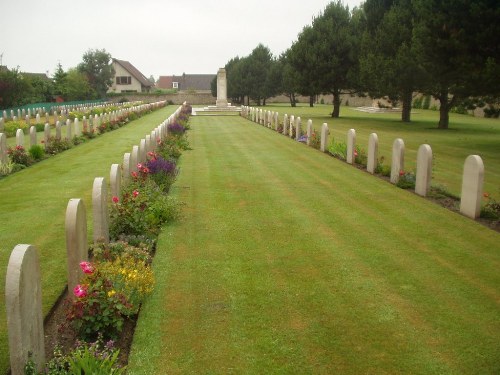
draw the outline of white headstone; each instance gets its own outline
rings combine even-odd
[[[137,172],[137,165],[139,162],[139,146],[135,145],[134,145],[132,149],[131,158],[131,168],[132,166],[131,172]]]
[[[484,165],[480,156],[476,155],[471,155],[467,157],[464,165],[461,194],[460,211],[463,215],[474,219],[480,216],[481,202],[483,194],[484,172]]]
[[[139,149],[138,162],[141,163],[147,162],[146,161],[146,157],[147,153],[146,148],[146,142],[145,138],[140,140]]]
[[[79,266],[80,262],[89,260],[88,259],[87,226],[86,208],[82,199],[70,199],[67,206],[65,220],[66,240],[67,262],[68,289],[71,295],[73,290],[77,286],[82,275],[81,270]]]
[[[56,124],[56,139],[61,140],[62,138],[62,134],[61,125],[60,121],[57,121]]]
[[[296,133],[295,139],[298,141],[301,136],[301,118],[299,117],[297,117],[295,121],[295,125]]]
[[[31,126],[30,129],[30,147],[31,147],[37,144],[37,133],[36,128],[35,126]]]
[[[74,130],[75,136],[79,136],[81,135],[81,131],[79,122],[78,118],[75,118],[74,123]]]
[[[415,190],[416,194],[426,197],[430,189],[431,184],[432,166],[432,158],[433,156],[431,146],[424,144],[419,147],[417,155],[416,179],[415,184]]]
[[[356,133],[355,129],[350,129],[347,134],[347,145],[346,162],[349,164],[354,164],[355,158],[356,137]]]
[[[309,147],[312,134],[313,128],[312,120],[310,118],[307,123],[307,132],[306,130],[307,138],[306,143]]]
[[[104,240],[104,243],[109,243],[109,222],[108,205],[107,190],[105,180],[103,177],[96,177],[94,181],[92,193],[93,215],[93,239],[95,244]]]
[[[124,155],[122,167],[123,169],[123,183],[125,184],[129,181],[131,177],[130,174],[132,170],[131,163],[131,154],[129,153],[125,153]]]
[[[66,134],[67,132],[66,139],[69,141],[73,140],[72,139],[72,133],[73,135],[72,129],[72,125],[71,120],[67,119],[66,122]]]
[[[288,116],[286,113],[284,116],[283,125],[283,129],[282,134],[285,135],[287,134],[288,128]]]
[[[391,174],[390,179],[391,183],[395,184],[399,181],[400,173],[404,172],[404,155],[405,147],[403,139],[398,138],[393,142],[392,155]]]
[[[7,144],[6,140],[7,138],[5,134],[6,133],[0,133],[0,163],[5,164],[8,162],[7,148]]]
[[[369,137],[368,151],[367,160],[367,171],[373,175],[377,166],[378,152],[378,135],[375,133],[371,133]]]
[[[111,165],[110,174],[110,184],[111,196],[120,197],[121,189],[121,166],[118,164],[113,164]]]
[[[44,328],[43,326],[41,281],[39,261],[36,247],[22,244],[15,247],[11,253],[7,269],[5,289],[5,303],[7,314],[7,323],[11,373],[15,375],[24,374],[24,368],[31,354],[37,371],[42,371],[45,365]]]
[[[321,136],[320,151],[322,152],[326,152],[328,147],[329,128],[327,123],[323,123],[321,130]]]
[[[16,134],[16,145],[24,147],[24,134],[22,129],[17,129]]]

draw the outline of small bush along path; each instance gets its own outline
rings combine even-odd
[[[65,214],[69,198],[83,198],[86,208],[90,242],[92,230],[92,212],[91,195],[94,178],[103,176],[109,182],[110,165],[114,163],[122,164],[124,152],[131,152],[132,146],[139,144],[140,139],[150,132],[176,110],[177,106],[168,106],[134,121],[119,129],[102,135],[94,139],[34,165],[0,180],[0,281],[0,346],[0,374],[6,373],[9,363],[6,324],[5,297],[5,278],[9,257],[14,246],[20,243],[34,244],[39,252],[41,266],[43,307],[45,315],[54,304],[64,288],[67,281],[66,271]]]
[[[171,193],[184,202],[183,219],[167,227],[160,236],[153,267],[158,282],[153,293],[143,306],[133,341],[128,374],[249,373],[338,373],[347,374],[384,373],[467,374],[500,372],[500,273],[500,234],[488,228],[319,152],[241,118],[239,117],[191,117],[190,145],[194,149],[184,153],[180,163],[181,173]]]

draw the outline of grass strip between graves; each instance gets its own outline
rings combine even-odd
[[[43,308],[45,315],[59,296],[67,281],[66,270],[65,213],[69,198],[82,198],[86,207],[89,241],[92,233],[92,213],[91,196],[94,177],[104,177],[108,183],[111,164],[122,164],[123,154],[131,151],[133,145],[138,145],[141,138],[148,134],[178,108],[174,106],[168,106],[138,119],[117,130],[104,134],[94,139],[34,165],[0,180],[0,277],[0,360],[0,374],[5,373],[9,365],[5,303],[5,276],[11,251],[19,243],[34,244],[39,252],[42,278],[42,288]]]
[[[337,160],[241,118],[196,116],[191,118],[190,144],[193,149],[184,153],[180,162],[181,172],[172,193],[185,203],[182,220],[167,227],[161,235],[153,265],[157,281],[155,290],[141,311],[129,360],[129,374],[316,373],[332,374],[393,373],[449,374],[456,373],[500,373],[500,274],[500,235],[472,221]]]

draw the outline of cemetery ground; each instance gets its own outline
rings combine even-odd
[[[156,290],[142,308],[130,357],[129,374],[176,373],[335,373],[494,373],[500,371],[499,325],[499,234],[483,226],[308,147],[239,117],[191,117],[190,150],[181,156],[181,173],[171,192],[185,203],[182,220],[163,229],[155,258]],[[121,163],[123,152],[176,109],[168,107],[8,177],[0,181],[0,218],[4,224],[0,232],[2,279],[11,249],[19,242],[33,243],[41,253],[44,312],[48,311],[66,283],[64,217],[68,198],[83,197],[90,220],[90,196],[93,177],[108,176],[111,163]],[[379,153],[390,163],[392,141],[398,136],[406,140],[406,165],[413,165],[418,144],[426,142],[432,145],[435,157],[434,176],[459,195],[464,157],[477,152],[485,161],[487,189],[494,195],[499,186],[498,122],[461,116],[451,121],[458,129],[444,132],[434,129],[437,113],[424,111],[414,124],[403,125],[395,115],[370,115],[343,108],[343,118],[334,121],[328,117],[329,106],[294,108],[278,106],[274,110],[302,116],[303,124],[311,117],[317,130],[326,121],[336,141],[344,140],[348,129],[356,128],[359,146],[365,149],[370,131],[379,133]],[[7,368],[5,309],[0,310],[0,372]],[[448,173],[459,176],[456,184],[438,176],[438,170]],[[4,306],[4,283],[0,283],[1,302]],[[464,138],[471,144],[467,150]],[[455,156],[457,150],[465,156]]]
[[[0,373],[5,373],[8,367],[8,357],[5,302],[5,277],[10,254],[15,245],[21,243],[34,244],[39,252],[41,268],[43,305],[44,315],[48,312],[63,290],[67,280],[66,271],[66,248],[64,222],[67,205],[70,198],[82,198],[87,208],[88,223],[90,234],[92,226],[92,216],[91,194],[94,177],[102,176],[109,180],[109,170],[112,163],[122,163],[123,155],[142,137],[175,111],[176,106],[167,106],[128,124],[121,128],[105,134],[4,178],[0,179],[0,265],[0,308]]]
[[[338,160],[242,118],[197,116],[191,118],[190,144],[193,149],[184,153],[180,162],[181,173],[171,193],[185,203],[183,219],[165,228],[160,236],[154,266],[157,282],[154,292],[141,311],[129,359],[129,374],[240,373],[337,373],[348,374],[381,373],[449,374],[456,373],[500,373],[500,274],[500,235],[484,226]],[[400,134],[411,144],[410,134],[437,136],[448,151],[456,143],[455,132],[439,133],[425,129],[433,124],[416,125]],[[365,114],[336,122],[328,119],[335,136],[337,123],[360,130],[363,123],[384,128],[384,123]],[[387,132],[398,133],[397,126],[389,121]],[[445,153],[439,162],[450,163],[453,157]],[[291,108],[279,108],[280,116]],[[307,119],[301,107],[296,113]],[[474,129],[462,131],[471,137]],[[434,151],[439,157],[440,149],[434,145]],[[317,130],[321,121],[314,120]]]

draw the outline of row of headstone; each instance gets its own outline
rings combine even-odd
[[[30,355],[38,372],[44,371],[45,356],[40,267],[36,248],[31,245],[17,245],[13,250],[9,260],[6,277],[6,297],[7,323],[11,371],[13,375],[24,374],[24,367]],[[81,273],[80,268],[80,262],[88,260],[87,225],[86,209],[82,199],[70,199],[67,206],[65,220],[68,290],[72,291],[79,282]],[[93,236],[94,242],[101,241],[109,242],[109,227],[108,196],[106,182],[103,177],[96,177],[92,189]],[[156,140],[167,136],[166,126],[176,118],[171,116],[146,137],[153,138],[155,142],[149,142],[148,150],[153,152],[156,146]],[[119,196],[121,177],[121,169],[119,164],[113,164],[110,171],[111,191],[113,195]],[[6,143],[5,133],[0,135],[0,144]],[[181,110],[176,110],[175,117],[179,114]]]
[[[460,211],[463,215],[475,219],[480,215],[484,178],[484,163],[479,155],[471,155],[465,161],[463,173]],[[415,187],[415,193],[424,197],[428,195],[431,186],[432,164],[433,155],[431,147],[427,144],[423,144],[418,148]],[[247,106],[242,106],[241,116],[260,124],[278,131],[278,113]],[[399,138],[393,141],[390,182],[394,184],[398,182],[404,170],[404,161],[405,145],[403,140]],[[369,135],[367,162],[367,171],[374,175],[378,160],[378,137],[375,132]],[[289,118],[286,113],[283,117],[283,125],[282,134],[292,137],[295,129],[295,139],[299,141],[301,129],[301,122],[300,117],[295,118],[292,114]],[[356,129],[350,129],[347,134],[347,144],[346,163],[355,164],[356,138]],[[328,146],[328,139],[329,131],[328,124],[324,123],[321,128],[320,151],[326,153]],[[313,131],[312,120],[307,120],[306,143],[310,146],[310,139]]]

